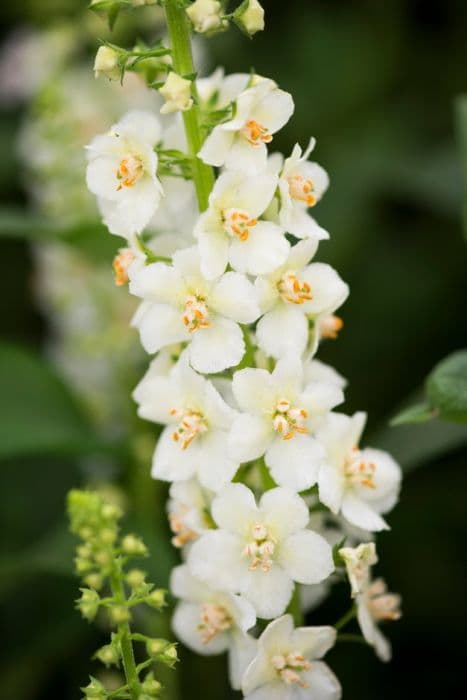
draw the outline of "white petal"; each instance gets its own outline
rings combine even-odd
[[[290,614],[286,614],[275,620],[268,625],[262,634],[259,640],[259,645],[261,649],[265,651],[270,655],[281,648],[287,649],[290,645],[293,630],[294,630],[293,618]]]
[[[178,442],[176,442],[172,439],[173,427],[169,426],[162,432],[157,444],[153,459],[151,474],[153,478],[169,481],[181,481],[186,480],[193,476],[195,472],[197,464],[200,458],[198,447],[194,441],[187,449],[183,450]]]
[[[328,412],[344,401],[344,395],[341,389],[334,384],[323,382],[313,382],[308,385],[300,398],[300,405],[304,407],[309,413],[311,417],[319,416]]]
[[[260,310],[257,302],[255,289],[244,275],[234,272],[226,272],[214,285],[210,297],[210,307],[221,315],[234,320],[240,323],[248,324],[253,322],[260,316]]]
[[[334,627],[328,626],[315,626],[313,627],[301,627],[294,630],[291,637],[293,646],[298,650],[308,659],[320,659],[334,646],[336,639],[336,631]]]
[[[174,407],[177,398],[174,393],[173,383],[170,378],[162,376],[151,376],[145,375],[133,392],[132,397],[139,404],[138,409],[138,415],[142,418],[158,423],[165,424],[171,422],[170,409]]]
[[[303,373],[303,367],[301,359],[297,353],[293,353],[279,360],[274,369],[272,376],[279,390],[290,400],[297,398],[302,385]]]
[[[273,531],[275,539],[281,540],[296,531],[301,530],[307,526],[309,519],[309,512],[304,500],[296,493],[285,488],[279,487],[265,492],[261,498],[259,506],[262,518],[266,526]]]
[[[290,686],[285,685],[282,681],[274,680],[265,685],[261,686],[244,696],[244,700],[297,700],[296,689]]]
[[[332,367],[324,363],[317,359],[313,359],[304,365],[305,370],[304,375],[305,384],[308,384],[312,382],[322,382],[336,385],[339,389],[344,389],[347,384],[347,380]]]
[[[232,457],[240,462],[249,462],[262,456],[269,447],[274,439],[274,433],[271,420],[272,419],[250,414],[240,414],[233,422],[229,436],[228,449]]]
[[[259,568],[254,571],[248,571],[242,591],[243,595],[251,602],[255,609],[258,617],[265,619],[271,619],[283,614],[291,598],[293,590],[293,584],[288,572],[275,564],[266,573]]]
[[[135,325],[139,329],[141,341],[144,349],[149,353],[154,353],[165,346],[189,340],[190,337],[188,332],[182,323],[181,316],[177,309],[165,304],[148,303],[132,325]]]
[[[187,565],[183,564],[175,567],[171,572],[170,581],[170,590],[173,595],[179,598],[182,598],[190,602],[197,603],[203,602],[209,598],[210,592],[204,583],[192,576]]]
[[[293,439],[287,440],[276,437],[266,454],[265,460],[276,483],[296,491],[301,491],[311,487],[316,483],[320,467],[323,461],[324,455],[322,448],[316,440],[308,435],[295,435]]]
[[[193,575],[211,585],[215,584],[218,589],[237,593],[248,572],[248,567],[242,555],[242,540],[234,534],[220,530],[213,530],[205,533],[193,543],[188,555],[188,564],[190,571]]]
[[[279,212],[279,223],[285,230],[298,238],[308,239],[316,243],[322,240],[329,239],[329,233],[317,223],[311,215],[297,203],[292,200],[288,201],[283,199],[283,205]],[[280,187],[282,193],[284,190],[280,180]],[[288,184],[284,186],[288,188]]]
[[[260,221],[251,229],[248,237],[245,241],[235,238],[231,243],[229,255],[229,260],[232,267],[239,272],[255,275],[264,275],[270,273],[286,261],[291,246],[283,234],[283,230],[274,223],[266,221]]]
[[[384,636],[380,631],[369,610],[366,604],[364,596],[357,598],[357,618],[363,635],[365,639],[370,645],[374,646],[376,652],[378,656],[382,661],[387,662],[391,659],[392,653],[390,642]]]
[[[203,399],[203,412],[211,428],[216,428],[224,430],[229,430],[233,421],[237,414],[226,402],[217,387],[215,387],[211,381],[204,382]],[[230,388],[230,382],[226,379],[217,379],[215,384],[220,385],[221,391],[227,393]]]
[[[228,454],[227,448],[228,432],[217,430],[210,430],[207,435],[200,439],[200,443],[199,460],[197,468],[198,475],[200,482],[204,487],[216,492],[229,483],[234,476],[239,466],[239,462],[235,460]]]
[[[265,144],[261,144],[252,146],[242,135],[238,134],[234,137],[230,149],[225,156],[225,167],[230,170],[244,173],[250,175],[262,173],[266,170],[267,164],[267,149]]]
[[[127,136],[131,135],[140,141],[144,141],[153,146],[158,143],[161,137],[161,133],[162,129],[160,120],[151,112],[143,110],[129,110],[112,129],[112,130],[118,132]]]
[[[289,353],[296,353],[301,354],[305,349],[308,338],[308,320],[300,309],[280,302],[270,311],[263,316],[258,323],[256,331],[258,345],[265,353],[278,359]]]
[[[240,408],[245,411],[262,415],[273,412],[276,389],[274,381],[270,373],[263,369],[246,368],[235,373],[233,379],[232,387],[235,398]]]
[[[318,484],[319,488],[319,495],[320,501],[326,505],[334,514],[338,513],[341,507],[345,489],[345,478],[342,470],[331,464],[324,463],[319,470]]]
[[[362,460],[371,463],[375,465],[374,479],[375,489],[369,489],[362,486],[356,486],[355,493],[361,498],[369,503],[373,509],[380,513],[386,513],[391,509],[397,501],[399,493],[402,475],[400,467],[388,453],[381,450],[370,448],[366,448],[361,451]]]
[[[86,172],[86,180],[88,189],[95,195],[102,198],[113,202],[113,206],[116,206],[115,201],[120,193],[117,193],[118,182],[116,176],[120,160],[118,155],[110,155],[105,154],[94,158],[88,164]]]
[[[219,166],[223,165],[234,140],[234,134],[223,129],[219,126],[216,126],[207,138],[198,154],[198,156],[201,160],[210,165]]]
[[[222,176],[225,186],[226,196],[229,197],[229,207],[239,208],[246,211],[253,218],[258,218],[268,207],[274,195],[275,190],[277,186],[277,176],[266,172],[260,173],[252,177],[246,177],[241,173],[227,173]]]
[[[270,277],[257,277],[255,281],[255,287],[260,308],[263,313],[271,310],[280,299],[279,292],[277,288],[277,281],[272,274]]]
[[[222,653],[228,649],[230,640],[227,633],[219,633],[207,643],[203,643],[199,628],[201,617],[201,609],[199,604],[193,603],[181,602],[176,606],[172,620],[172,627],[175,634],[187,647],[196,652],[203,655],[214,655]]]
[[[384,519],[373,510],[371,506],[350,491],[345,494],[342,505],[342,514],[350,523],[358,527],[371,532],[375,532],[390,529]]]
[[[319,201],[329,187],[329,176],[325,169],[317,163],[312,161],[306,161],[299,166],[300,173],[306,180],[311,179],[314,188],[313,193],[317,200]]]
[[[235,629],[231,635],[231,645],[229,651],[229,677],[230,683],[233,689],[237,690],[241,689],[242,679],[247,668],[255,656],[257,648],[257,643],[254,638]]]
[[[314,315],[327,315],[332,313],[343,304],[349,293],[348,285],[343,281],[335,270],[330,266],[324,263],[311,263],[303,272],[301,276],[303,280],[309,283],[311,287],[311,292],[313,296],[312,300],[307,302],[303,305],[307,313]]]
[[[307,700],[311,697],[315,700],[339,700],[342,696],[342,689],[337,678],[328,666],[324,662],[318,661],[314,661],[311,669],[302,673],[303,680],[307,683],[308,689],[301,689],[300,693],[296,700]]]
[[[294,103],[291,95],[283,90],[275,89],[265,96],[254,109],[253,114],[253,118],[261,124],[268,128],[271,133],[274,133],[283,127],[290,118],[294,111]]]
[[[279,562],[294,581],[306,584],[315,584],[324,580],[334,571],[334,566],[331,547],[323,537],[310,530],[303,530],[292,534],[280,545]]]
[[[229,238],[224,232],[203,231],[201,230],[197,235],[199,247],[201,263],[201,270],[206,279],[212,280],[223,274],[227,266],[229,257],[229,247],[230,243]]]
[[[242,536],[249,532],[251,525],[258,516],[258,510],[253,492],[243,484],[239,483],[234,483],[226,486],[216,497],[212,502],[211,511],[212,516],[218,527]]]
[[[245,351],[245,346],[242,332],[238,324],[229,319],[218,316],[212,318],[210,327],[195,332],[189,348],[190,361],[194,369],[202,373],[216,373],[238,364],[241,360]]]
[[[183,281],[178,271],[164,263],[156,262],[139,268],[135,274],[131,275],[129,287],[130,293],[141,298],[161,303],[173,304],[183,284]]]
[[[296,271],[300,270],[307,265],[307,264],[314,256],[318,247],[318,240],[306,239],[307,240],[302,240],[295,244],[291,249],[287,263],[288,268]]]

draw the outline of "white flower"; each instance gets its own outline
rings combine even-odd
[[[175,609],[172,621],[173,630],[178,638],[188,647],[198,653],[205,655],[214,655],[229,651],[229,673],[231,684],[234,689],[240,689],[243,672],[256,654],[256,641],[245,633],[256,624],[256,616],[253,605],[239,595],[222,592],[192,576],[187,565],[175,567],[171,576],[170,587],[172,594],[182,599]]]
[[[172,543],[175,547],[181,548],[198,538],[200,534],[211,526],[207,516],[214,493],[209,490],[202,488],[197,478],[193,478],[186,481],[177,481],[172,483],[169,491],[168,514],[170,527],[173,534]]]
[[[192,84],[190,80],[184,78],[171,70],[166,81],[159,91],[166,101],[159,111],[163,114],[167,114],[179,111],[187,111],[193,106],[193,100],[191,96],[191,92]]]
[[[339,700],[343,694],[338,680],[328,666],[320,660],[335,643],[336,633],[334,628],[327,626],[294,628],[292,617],[288,614],[270,623],[259,638],[257,655],[246,670],[242,685],[242,689],[245,700]]]
[[[388,529],[388,525],[380,514],[385,513],[392,509],[397,500],[401,481],[401,471],[399,466],[388,453],[379,450],[368,448],[360,450],[358,446],[366,420],[366,413],[356,413],[352,418],[338,413],[329,414],[317,434],[318,439],[325,448],[328,455],[321,468],[318,481],[320,500],[336,514],[340,512],[350,523],[370,532]]]
[[[258,277],[255,283],[262,311],[266,312],[259,322],[256,329],[258,346],[268,355],[279,358],[289,353],[303,354],[309,338],[309,319],[318,324],[320,318],[328,315],[338,308],[348,296],[349,288],[332,267],[324,263],[307,263],[314,254],[317,244],[313,240],[301,241],[292,248],[287,259],[268,276]]]
[[[148,223],[158,206],[162,193],[162,188],[157,177],[158,159],[153,147],[160,141],[161,129],[158,119],[150,113],[141,111],[130,111],[104,135],[96,136],[88,147],[87,186],[98,198],[98,203],[104,208],[105,222],[111,233],[132,238],[135,233],[140,233]]]
[[[210,33],[217,29],[223,27],[225,23],[222,18],[223,13],[221,3],[216,0],[196,0],[185,10],[190,19],[196,32],[201,33]]]
[[[334,385],[343,390],[347,387],[347,380],[332,367],[315,358],[311,358],[303,362],[304,372],[304,380],[306,383],[313,382],[322,382],[334,384]]]
[[[223,68],[217,68],[210,76],[196,80],[198,97],[205,111],[224,109],[237,98],[239,94],[245,90],[250,85],[252,80],[255,81],[262,80],[259,76],[248,74],[250,73],[236,73],[225,76]]]
[[[243,2],[235,13],[235,20],[245,32],[251,36],[257,32],[264,30],[264,9],[257,0],[248,0]]]
[[[238,406],[243,413],[233,421],[229,442],[231,454],[241,462],[248,462],[265,455],[265,462],[277,483],[300,492],[316,483],[320,466],[324,458],[324,452],[318,441],[311,434],[318,420],[334,407],[343,401],[343,392],[334,384],[315,382],[303,385],[303,367],[298,357],[289,356],[280,360],[271,374],[263,369],[246,369],[236,372],[233,379],[233,390]]]
[[[121,72],[118,65],[119,56],[117,51],[109,46],[101,45],[97,51],[94,63],[94,69],[95,77],[97,78],[101,75],[105,75],[110,79],[118,80],[120,78]]]
[[[345,563],[347,574],[351,585],[352,597],[356,597],[367,586],[370,567],[377,563],[378,559],[374,542],[363,543],[354,548],[348,547],[339,548],[339,554]]]
[[[271,207],[270,213],[274,219],[289,232],[299,238],[328,239],[330,235],[308,214],[308,209],[315,206],[324,194],[329,184],[329,179],[325,170],[318,164],[307,160],[310,153],[314,148],[315,140],[311,139],[308,147],[303,155],[300,146],[296,144],[290,157],[284,160],[280,154],[275,154],[269,158],[268,169],[273,172],[279,172],[279,197],[275,203],[275,207]]]
[[[169,481],[184,481],[197,474],[202,486],[217,491],[232,479],[240,463],[227,454],[228,431],[236,412],[227,405],[210,382],[192,370],[188,365],[186,356],[183,355],[167,376],[147,374],[135,389],[133,396],[139,405],[138,414],[142,417],[167,426],[163,431],[158,441],[153,460],[152,477]]]
[[[287,93],[278,89],[273,81],[262,78],[258,83],[242,92],[236,100],[235,117],[214,127],[199,153],[199,157],[206,163],[217,166],[225,165],[229,169],[252,173],[265,171],[267,163],[267,151],[266,144],[271,142],[274,133],[284,126],[294,111],[293,98]]]
[[[259,219],[273,197],[277,182],[276,177],[265,173],[252,177],[246,177],[239,173],[227,172],[219,177],[209,198],[209,208],[201,216],[195,228],[195,235],[198,239],[203,274],[210,280],[223,273],[228,263],[237,271],[255,275],[268,273],[283,263],[287,256],[290,246],[284,235],[284,231],[277,224]]]
[[[392,653],[390,643],[379,629],[378,623],[382,621],[395,621],[401,618],[400,604],[401,600],[399,595],[387,592],[387,585],[381,578],[371,582],[369,581],[360,594],[356,596],[357,617],[363,636],[368,643],[373,646],[377,655],[384,662],[390,661]]]
[[[259,617],[271,618],[283,613],[292,595],[294,581],[308,584],[317,583],[328,577],[334,568],[331,548],[319,534],[306,529],[309,518],[308,510],[302,498],[290,490],[280,487],[265,492],[257,506],[252,492],[244,484],[234,483],[226,486],[212,502],[211,514],[219,529],[206,532],[193,544],[187,559],[192,574],[212,585],[227,591],[240,593],[252,603]]]
[[[245,346],[241,329],[237,323],[251,323],[260,315],[254,288],[245,276],[235,272],[229,272],[209,283],[201,274],[198,251],[195,246],[175,253],[173,257],[173,267],[160,263],[153,263],[137,270],[133,277],[130,271],[130,292],[144,299],[133,320],[133,325],[139,329],[143,346],[150,354],[169,344],[180,342],[190,342],[188,350],[191,365],[198,371],[204,373],[215,373],[238,364],[243,357]]]

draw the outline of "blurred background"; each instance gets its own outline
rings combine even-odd
[[[352,289],[342,313],[345,325],[338,341],[324,345],[319,358],[332,364],[350,380],[344,411],[369,410],[368,443],[393,450],[406,474],[401,502],[390,518],[392,531],[379,537],[381,568],[392,590],[402,592],[404,617],[387,630],[395,648],[394,661],[386,667],[365,646],[341,644],[328,656],[349,700],[460,697],[465,687],[465,638],[467,427],[438,422],[389,429],[389,419],[418,396],[427,372],[448,353],[467,346],[467,244],[463,233],[462,124],[459,96],[467,92],[467,6],[464,0],[333,0],[264,1],[268,30],[251,42],[234,29],[204,44],[197,52],[205,74],[219,64],[229,72],[251,69],[274,78],[295,97],[296,114],[275,142],[284,151],[314,135],[319,140],[315,156],[331,174],[331,188],[315,214],[332,235],[321,247],[319,257],[334,265]],[[89,673],[102,672],[90,658],[106,634],[86,624],[72,608],[79,584],[72,571],[73,544],[63,515],[65,493],[75,485],[103,486],[128,507],[128,525],[143,535],[153,554],[148,566],[155,581],[163,586],[176,557],[170,547],[164,511],[165,487],[148,479],[150,457],[156,436],[154,428],[137,420],[129,394],[148,363],[127,323],[135,306],[125,290],[114,287],[110,263],[119,240],[106,234],[99,224],[94,203],[85,190],[83,145],[114,122],[130,105],[151,106],[153,97],[130,75],[125,87],[92,78],[91,66],[99,38],[110,38],[104,21],[88,11],[81,0],[26,0],[2,3],[2,45],[0,49],[0,286],[0,513],[1,695],[6,700],[78,700]],[[185,651],[177,671],[166,678],[169,699],[238,697],[226,688],[224,659],[197,659]],[[129,47],[137,37],[152,39],[163,31],[155,7],[118,19],[112,40]],[[346,609],[347,589],[337,586],[327,602],[308,619],[317,624],[335,622]],[[169,633],[167,615],[149,621],[153,635]]]

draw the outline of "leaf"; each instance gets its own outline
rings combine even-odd
[[[390,425],[395,426],[411,423],[423,423],[432,419],[436,416],[436,411],[433,410],[427,402],[421,402],[410,407],[400,412],[391,420]]]
[[[97,444],[96,439],[78,404],[61,380],[56,376],[44,360],[22,347],[8,344],[0,344],[0,413],[2,417],[0,424],[0,458],[46,454],[84,454],[96,451],[103,446]]]
[[[431,406],[437,410],[441,419],[462,423],[467,423],[467,350],[461,350],[450,355],[437,365],[428,378],[426,384],[427,395]]]

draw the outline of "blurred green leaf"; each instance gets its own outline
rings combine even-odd
[[[426,384],[427,393],[430,404],[439,414],[440,418],[454,422],[467,423],[467,350],[461,350],[450,355],[438,364],[428,378]]]
[[[458,141],[459,145],[461,165],[463,173],[464,190],[463,205],[463,213],[464,235],[467,240],[467,95],[462,95],[457,98],[455,105],[456,127]]]
[[[85,454],[96,450],[100,447],[79,406],[67,388],[53,372],[44,360],[22,347],[8,344],[0,344],[0,411],[2,418],[0,425],[0,458],[33,454]]]
[[[428,403],[422,402],[406,409],[397,414],[396,417],[392,419],[390,425],[395,426],[410,423],[422,423],[432,419],[434,416],[434,412]]]

